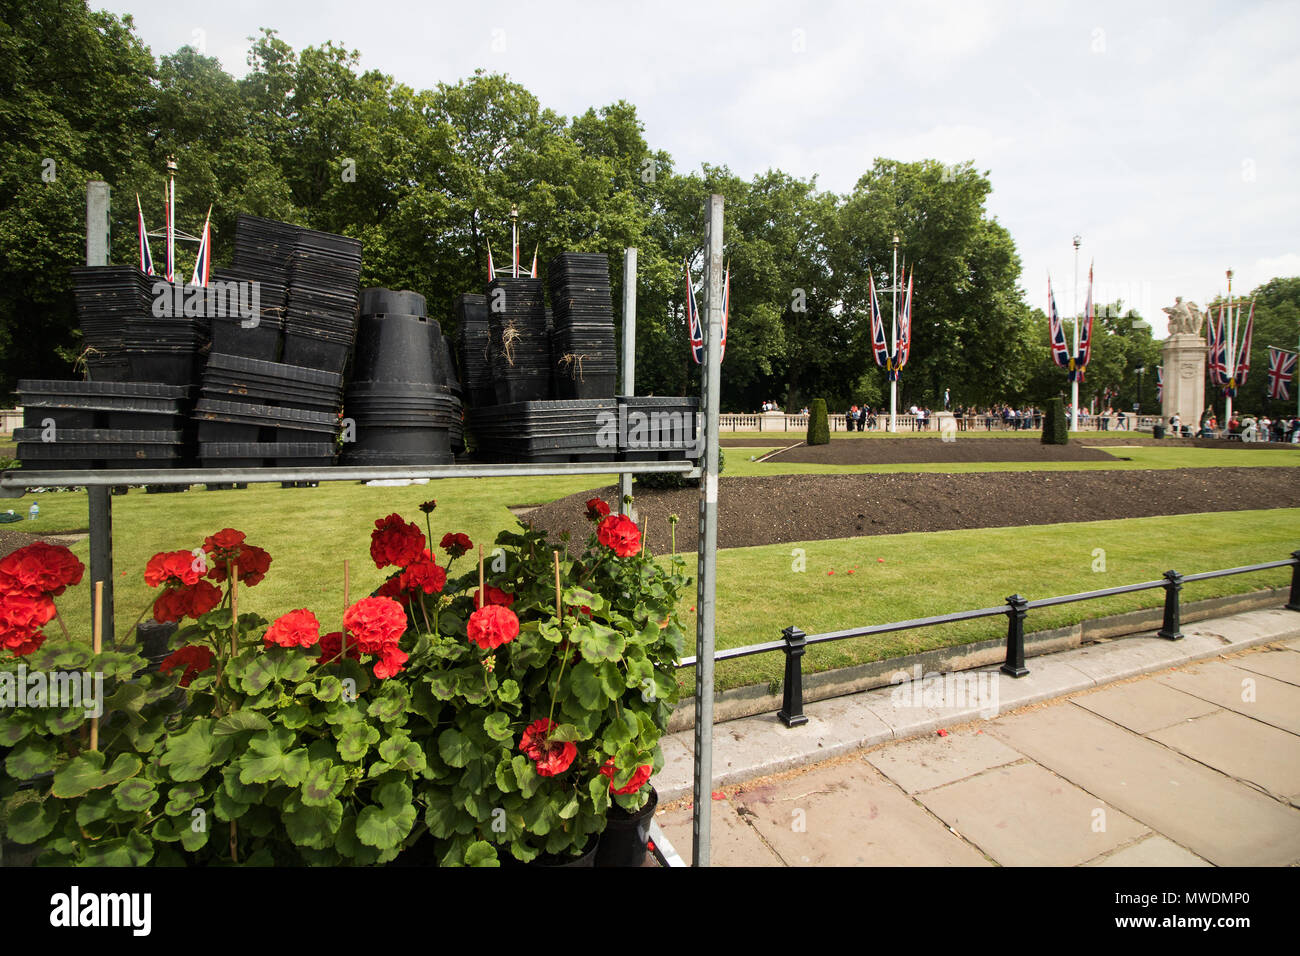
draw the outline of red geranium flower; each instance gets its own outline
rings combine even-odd
[[[401,648],[396,643],[383,646],[380,654],[380,660],[374,666],[373,670],[376,677],[380,679],[387,679],[402,671],[404,663],[408,660],[409,655],[400,649]]]
[[[320,645],[321,654],[317,661],[318,664],[336,663],[340,659],[343,637],[342,632],[338,631],[321,636]],[[360,649],[355,640],[349,640],[346,657],[360,661]]]
[[[439,544],[453,560],[470,551],[474,547],[471,540],[465,533],[446,533]]]
[[[0,562],[0,592],[27,591],[33,593],[45,593],[55,596],[61,595],[68,586],[80,583],[85,569],[81,561],[75,557],[68,548],[39,541],[13,551]]]
[[[491,585],[487,585],[487,596],[483,606],[492,605],[511,606],[515,599],[515,595],[504,591]],[[479,589],[475,589],[473,600],[476,607],[480,606]]]
[[[361,599],[345,612],[344,624],[351,637],[355,639],[362,653],[379,654],[385,645],[397,642],[406,630],[407,622],[406,613],[398,602],[390,598],[375,596]]]
[[[156,600],[153,608],[155,620],[159,622],[178,621],[185,617],[198,618],[212,610],[220,603],[222,596],[220,590],[207,581],[200,580],[191,587],[167,588]]]
[[[606,502],[599,498],[593,498],[586,501],[586,515],[590,521],[597,521],[609,515],[611,511],[610,507]]]
[[[185,668],[178,685],[187,688],[195,676],[213,666],[214,654],[208,647],[201,645],[187,645],[174,652],[162,661],[159,667],[162,672],[168,672],[179,667]]]
[[[198,561],[192,552],[181,550],[169,552],[160,552],[148,560],[144,574],[144,580],[151,588],[166,584],[195,585],[204,574],[194,566]]]
[[[641,540],[641,533],[636,524],[625,515],[609,515],[600,522],[597,533],[599,542],[609,547],[620,557],[628,557],[636,554],[640,548]]]
[[[13,652],[19,656],[25,656],[38,648],[45,639],[40,629],[55,616],[56,610],[52,597],[46,593],[36,593],[19,591],[0,595],[0,647]]]
[[[436,499],[431,499],[424,502],[419,506],[420,510],[427,515],[431,514],[436,508]]]
[[[402,589],[401,575],[395,574],[383,582],[376,592],[376,596],[389,598],[397,601],[404,607],[409,606],[409,595]]]
[[[445,569],[441,568],[433,561],[429,552],[425,550],[420,559],[409,565],[400,576],[400,587],[404,590],[414,591],[418,590],[426,594],[442,593],[447,577]]]
[[[467,626],[467,635],[470,640],[484,650],[491,650],[514,639],[519,633],[519,621],[514,612],[507,607],[501,605],[489,604],[471,613]]]
[[[237,565],[237,581],[247,586],[254,586],[264,579],[272,559],[268,552],[258,547],[246,544],[240,546],[235,557],[229,559]],[[214,581],[223,582],[227,580],[227,560],[215,558],[207,576]]]
[[[205,538],[203,548],[205,552],[216,555],[222,562],[227,558],[234,558],[238,556],[239,550],[246,537],[245,533],[232,529],[224,529],[213,535]]]
[[[616,795],[629,795],[637,792],[651,777],[653,770],[652,765],[641,765],[634,772],[628,784],[621,788],[614,788],[614,780],[617,770],[611,757],[600,769],[600,773],[610,778],[610,792]]]
[[[263,641],[265,646],[298,647],[311,647],[320,641],[319,622],[313,613],[306,609],[299,609],[287,613],[279,618],[269,627],[264,636]]]
[[[390,566],[404,567],[417,560],[421,555],[425,547],[425,536],[415,524],[406,522],[398,514],[394,513],[385,518],[376,520],[370,549],[370,553],[378,569]]]
[[[548,734],[558,725],[553,721],[545,717],[532,723],[525,729],[520,742],[520,750],[536,762],[538,776],[555,776],[567,770],[575,758],[577,751],[576,745],[571,741],[549,741]]]

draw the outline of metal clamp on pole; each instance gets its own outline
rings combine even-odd
[[[1287,610],[1300,611],[1300,550],[1295,550],[1291,555],[1295,562],[1292,569],[1292,580],[1289,601],[1286,606]]]
[[[1005,599],[1010,607],[1008,613],[1008,626],[1006,652],[1006,658],[1000,669],[1004,673],[1017,679],[1030,673],[1024,665],[1024,621],[1028,608],[1028,601],[1020,595],[1016,594]]]
[[[1165,602],[1163,622],[1162,628],[1157,632],[1157,636],[1171,640],[1182,639],[1180,615],[1180,593],[1184,576],[1174,570],[1165,571],[1163,576],[1166,580],[1165,589]]]
[[[782,635],[786,643],[784,648],[785,660],[785,669],[783,685],[783,704],[778,716],[787,727],[799,726],[808,722],[808,718],[803,712],[801,659],[806,649],[806,635],[799,628],[791,626],[783,630]]]

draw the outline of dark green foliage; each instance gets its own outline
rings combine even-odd
[[[635,483],[639,489],[667,490],[675,490],[694,486],[697,482],[684,478],[681,474],[669,473],[643,474],[635,476]],[[719,446],[718,453],[718,474],[724,472],[725,458],[724,450]]]
[[[1068,422],[1065,414],[1063,400],[1058,397],[1047,400],[1045,408],[1042,443],[1064,445],[1068,444]]]
[[[830,440],[829,427],[826,403],[824,399],[818,398],[812,402],[806,441],[808,445],[828,444]]]

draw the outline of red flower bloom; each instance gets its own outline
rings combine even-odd
[[[493,586],[487,584],[487,596],[483,606],[492,605],[511,606],[515,599],[515,595],[504,591]],[[476,608],[480,605],[479,594],[479,589],[476,589],[473,596],[474,604]]]
[[[247,586],[253,586],[261,582],[268,571],[272,559],[268,552],[256,546],[242,544],[229,560],[237,564],[237,580]],[[224,582],[227,577],[227,560],[222,557],[215,557],[207,576],[216,582]]]
[[[513,611],[503,605],[489,604],[473,612],[467,624],[467,635],[470,640],[484,650],[491,650],[514,639],[519,633],[519,620]]]
[[[431,499],[424,502],[419,506],[420,510],[427,515],[431,514],[436,508],[436,499]]]
[[[390,598],[375,596],[361,599],[345,612],[344,623],[351,639],[355,639],[362,653],[373,654],[381,653],[384,645],[396,643],[407,629],[406,613],[398,602]]]
[[[68,586],[78,584],[81,580],[85,569],[83,564],[65,547],[38,541],[14,551],[0,561],[0,592],[27,591],[33,593],[45,593],[55,596],[61,595]]]
[[[452,560],[456,559],[470,551],[474,547],[471,540],[465,533],[448,533],[441,539],[440,547],[445,550]]]
[[[56,608],[50,594],[19,591],[0,595],[0,647],[13,652],[19,656],[25,656],[38,648],[45,639],[40,629],[56,616]]]
[[[380,652],[380,660],[374,666],[373,670],[376,677],[380,679],[387,679],[402,671],[404,663],[408,660],[409,655],[400,649],[396,643],[385,645]]]
[[[170,552],[160,552],[148,560],[144,574],[144,580],[151,588],[166,584],[195,585],[204,573],[195,567],[196,563],[200,563],[194,554],[188,551],[179,550]]]
[[[409,595],[402,589],[401,575],[395,574],[386,580],[376,591],[376,596],[389,598],[397,601],[404,607],[409,606]]]
[[[201,645],[187,645],[174,652],[162,661],[159,667],[162,672],[168,672],[179,667],[185,668],[178,685],[187,688],[195,676],[213,666],[214,654],[208,647]]]
[[[306,609],[299,609],[287,613],[279,618],[269,627],[264,636],[263,641],[265,646],[298,647],[311,647],[320,641],[319,622],[313,613]]]
[[[246,537],[245,533],[232,529],[224,529],[216,534],[205,538],[203,546],[204,551],[217,556],[220,564],[227,558],[234,558],[238,556],[240,547]]]
[[[394,513],[385,518],[376,520],[371,542],[370,553],[378,569],[390,566],[405,567],[420,558],[425,546],[425,536],[414,523],[407,523],[398,514]]]
[[[317,661],[318,664],[336,663],[341,657],[343,632],[337,631],[321,636],[320,643],[321,654]],[[355,640],[349,640],[346,657],[359,661],[361,652]]]
[[[198,618],[215,608],[221,602],[221,591],[207,581],[200,580],[191,587],[169,588],[159,595],[154,605],[154,617],[157,622],[179,621],[184,617]]]
[[[400,586],[402,590],[414,591],[418,590],[426,594],[442,593],[447,577],[445,570],[437,565],[426,550],[418,560],[408,566],[400,576]]]
[[[610,507],[606,502],[599,498],[593,498],[586,501],[586,515],[590,521],[597,521],[609,515],[611,511]]]
[[[553,721],[544,717],[532,723],[525,729],[520,742],[520,750],[536,762],[538,776],[555,776],[567,770],[575,758],[577,751],[576,745],[570,741],[550,741],[547,735],[558,725]]]
[[[597,533],[599,542],[609,547],[620,557],[634,556],[639,550],[641,542],[641,533],[636,524],[625,515],[609,515],[600,522]]]
[[[617,770],[611,757],[600,769],[600,773],[610,778],[610,792],[616,795],[627,795],[635,793],[649,780],[653,771],[652,765],[641,765],[634,772],[628,784],[621,788],[614,788],[614,780]]]

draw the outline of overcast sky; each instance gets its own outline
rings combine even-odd
[[[1073,235],[1082,236],[1080,281],[1095,259],[1097,301],[1126,300],[1165,334],[1164,307],[1178,294],[1200,303],[1226,289],[1225,268],[1235,268],[1234,291],[1246,291],[1271,277],[1300,275],[1300,150],[1295,127],[1300,105],[1300,2],[1004,2],[907,0],[902,3],[693,2],[565,3],[283,0],[113,0],[106,8],[134,16],[138,32],[157,57],[187,44],[200,46],[236,76],[245,74],[248,39],[262,26],[274,27],[296,50],[332,39],[360,52],[363,63],[419,90],[464,78],[480,67],[510,74],[549,107],[568,116],[623,98],[635,103],[652,147],[669,151],[679,171],[723,163],[745,178],[774,166],[838,192],[848,191],[876,157],[974,163],[994,184],[988,211],[1009,229],[1021,254],[1026,301],[1044,308],[1049,270],[1063,312],[1074,302]]]

